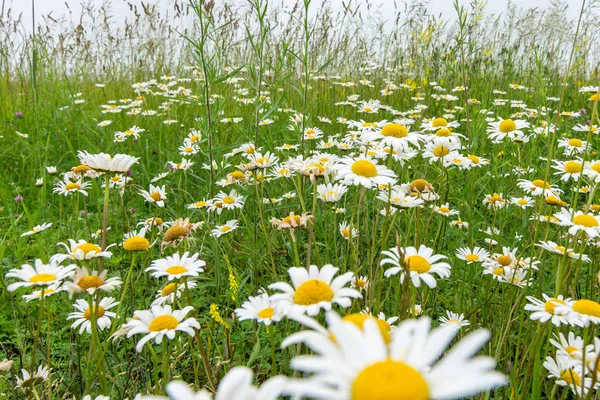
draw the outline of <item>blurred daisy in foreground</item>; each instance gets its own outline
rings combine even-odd
[[[327,316],[328,330],[336,340],[323,340],[321,336],[307,335],[301,337],[304,344],[316,354],[295,357],[290,363],[293,369],[313,374],[301,388],[302,395],[322,399],[402,399],[421,400],[441,398],[448,399],[457,399],[477,394],[505,384],[507,379],[501,373],[494,371],[496,363],[492,358],[484,356],[473,357],[489,339],[490,333],[484,329],[474,332],[464,338],[452,349],[444,352],[459,330],[446,327],[431,330],[429,318],[403,321],[396,329],[390,331],[391,341],[387,344],[376,321],[366,318],[361,329],[350,321],[345,321],[334,312],[328,312]]]

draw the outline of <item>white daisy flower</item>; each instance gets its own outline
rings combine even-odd
[[[94,243],[90,243],[85,240],[76,241],[68,238],[69,244],[61,243],[57,243],[63,246],[70,253],[66,254],[57,254],[52,256],[51,258],[56,260],[56,262],[61,263],[68,259],[76,260],[80,261],[89,260],[96,258],[109,258],[112,256],[112,252],[104,250],[104,251]],[[113,245],[107,247],[107,249],[113,246]]]
[[[272,295],[271,299],[276,305],[276,312],[305,313],[311,316],[317,315],[321,309],[330,310],[333,302],[344,308],[350,307],[353,298],[362,298],[358,291],[345,286],[353,280],[353,272],[348,272],[332,279],[340,269],[328,264],[319,269],[316,265],[311,265],[308,269],[295,267],[287,269],[293,285],[283,282],[279,282],[269,285],[269,288],[284,292]]]
[[[470,326],[470,321],[466,320],[464,314],[459,314],[446,310],[446,316],[439,317],[439,321],[441,322],[440,326],[446,326],[453,327],[458,330],[463,327]]]
[[[559,220],[560,225],[569,227],[568,234],[575,235],[582,230],[586,235],[591,238],[600,236],[600,216],[597,216],[579,211],[574,212],[566,208],[562,208],[560,212],[553,215]]]
[[[33,227],[30,231],[25,232],[21,234],[21,237],[27,236],[39,233],[47,229],[52,226],[52,223],[42,223],[41,225],[37,225]]]
[[[458,258],[467,261],[467,265],[476,262],[483,262],[489,259],[490,253],[483,248],[475,246],[472,250],[467,247],[457,249],[456,256]]]
[[[275,312],[275,303],[267,293],[263,293],[256,297],[250,296],[247,301],[242,304],[241,308],[237,308],[235,311],[236,316],[240,321],[247,320],[255,320],[268,326],[273,322],[279,322],[284,315],[282,312]]]
[[[156,278],[167,276],[169,281],[185,277],[195,277],[199,276],[199,273],[204,272],[203,268],[207,263],[197,258],[201,255],[197,252],[190,257],[189,252],[185,252],[182,256],[177,253],[165,258],[153,261],[150,267],[146,268],[146,272],[153,271],[151,275]]]
[[[408,269],[411,281],[415,287],[420,287],[421,280],[427,284],[430,288],[435,288],[437,284],[436,280],[433,275],[434,274],[441,278],[446,278],[450,276],[450,264],[440,261],[448,257],[439,254],[434,255],[434,250],[422,244],[418,250],[412,246],[401,249],[402,257],[399,254],[397,247],[393,247],[387,251],[383,251],[382,254],[387,257],[381,261],[381,265],[391,264],[393,267],[386,270],[384,274],[387,277],[401,273],[400,278],[401,283],[403,282],[406,274],[406,270]]]
[[[76,300],[76,302],[73,306],[77,311],[69,314],[66,320],[75,319],[74,323],[70,327],[74,329],[79,328],[79,334],[82,334],[85,330],[88,334],[92,332],[92,322],[91,324],[92,313],[98,328],[101,331],[111,326],[111,318],[115,318],[116,314],[108,310],[120,303],[113,300],[116,300],[111,297],[101,298],[99,303],[92,308],[88,302],[88,301],[81,299]]]
[[[132,165],[138,162],[139,158],[130,156],[125,154],[116,154],[112,157],[108,154],[103,153],[93,154],[83,151],[79,151],[78,156],[81,163],[96,171],[107,172],[116,172],[125,173],[130,169]]]
[[[188,313],[193,310],[193,306],[187,306],[180,310],[173,310],[169,304],[163,307],[159,306],[153,306],[151,310],[135,311],[134,316],[138,319],[131,319],[127,324],[128,331],[127,338],[139,333],[146,334],[143,338],[139,340],[136,349],[140,353],[147,341],[154,339],[156,344],[160,344],[165,336],[170,340],[174,339],[177,331],[183,332],[193,337],[195,333],[194,329],[201,329],[198,321],[194,318],[188,318],[183,320]]]
[[[345,158],[341,159],[339,164],[334,167],[337,171],[337,179],[348,185],[362,185],[368,189],[383,184],[392,184],[395,179],[395,175],[393,171],[382,165],[378,165],[376,160],[363,157],[357,158]]]
[[[39,259],[35,259],[35,268],[28,264],[23,264],[20,269],[12,269],[4,276],[7,278],[15,278],[22,281],[8,285],[7,290],[11,292],[21,287],[40,286],[50,286],[56,283],[59,283],[73,274],[76,267],[76,265],[61,266],[54,260],[50,259],[49,264],[45,264]]]
[[[229,220],[223,225],[217,225],[211,232],[212,236],[217,237],[217,238],[230,233],[238,228],[238,220]]]

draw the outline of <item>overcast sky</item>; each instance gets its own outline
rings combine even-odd
[[[51,12],[54,18],[60,17],[66,13],[68,4],[75,17],[81,11],[80,0],[35,0],[36,19]],[[8,8],[12,8],[13,13],[23,13],[23,21],[31,21],[32,9],[32,0],[0,0],[0,6],[4,4],[4,13]],[[431,13],[437,15],[441,13],[444,20],[453,20],[455,13],[453,6],[453,0],[432,0]],[[112,0],[114,15],[121,17],[115,20],[122,24],[129,11],[125,0]],[[513,2],[524,8],[538,7],[543,9],[549,5],[552,0],[513,0]],[[508,0],[489,0],[486,9],[488,13],[501,14],[506,7]],[[370,0],[373,4],[384,12],[388,11],[391,16],[394,9],[393,0]],[[568,0],[569,8],[568,13],[570,18],[577,18],[583,0]],[[144,0],[145,3],[158,4],[164,9],[168,8],[169,0]],[[342,0],[330,0],[332,5],[337,8],[341,8]],[[295,0],[277,0],[273,3],[295,4]],[[127,0],[134,4],[140,5],[143,0]],[[85,0],[99,5],[103,0]],[[459,0],[461,4],[467,5],[470,0]],[[238,3],[245,3],[245,0],[234,0]],[[215,0],[218,4],[220,0]],[[402,0],[397,0],[399,4]]]

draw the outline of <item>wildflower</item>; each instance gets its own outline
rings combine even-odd
[[[440,326],[447,326],[456,328],[457,330],[463,327],[470,326],[470,321],[466,320],[464,314],[459,314],[446,310],[446,316],[439,317],[439,321],[441,322]]]
[[[261,323],[263,323],[267,326],[274,322],[280,321],[283,316],[282,312],[275,313],[275,304],[271,298],[267,293],[263,293],[259,296],[254,297],[250,296],[247,301],[242,304],[241,308],[235,310],[236,315],[240,321],[247,320],[256,320]]]
[[[450,276],[450,270],[451,266],[447,263],[438,261],[448,258],[442,255],[434,255],[434,250],[421,244],[418,250],[412,246],[401,249],[402,255],[402,259],[396,246],[382,253],[386,258],[381,261],[381,265],[391,264],[393,267],[386,270],[384,274],[387,278],[400,272],[400,282],[404,281],[407,269],[410,279],[415,287],[420,287],[421,280],[427,284],[430,288],[435,288],[437,284],[436,280],[432,274],[434,274],[441,278],[446,278]]]
[[[238,228],[238,220],[229,220],[223,225],[217,225],[212,231],[212,236],[217,237],[217,238],[229,233],[230,233]]]
[[[562,325],[581,325],[581,321],[571,310],[574,301],[569,298],[564,298],[561,294],[555,298],[542,294],[544,301],[542,301],[532,296],[528,296],[527,299],[529,302],[525,307],[525,311],[533,311],[530,317],[533,321],[538,320],[543,323],[550,321],[556,326],[558,327]]]
[[[33,227],[30,231],[25,232],[21,234],[21,237],[27,236],[39,233],[51,227],[52,225],[52,223],[42,223],[41,225],[37,225]]]
[[[44,264],[41,259],[35,259],[35,268],[28,264],[23,264],[20,269],[12,269],[6,274],[6,278],[15,278],[21,280],[21,282],[10,284],[6,289],[11,292],[21,287],[40,286],[49,286],[61,282],[72,275],[77,265],[61,266],[55,260],[51,259],[48,264]]]
[[[339,161],[342,162],[334,167],[337,171],[337,179],[348,185],[361,185],[367,188],[371,188],[375,185],[386,184],[392,184],[395,178],[394,172],[383,166],[377,165],[377,161],[362,157],[354,159],[352,158],[345,158]]]
[[[149,241],[145,237],[146,231],[146,227],[142,227],[139,231],[132,231],[124,235],[124,240],[122,246],[124,250],[134,252],[141,251],[145,251],[149,249],[150,245]]]
[[[167,198],[164,185],[161,187],[150,184],[149,191],[141,190],[139,194],[144,197],[145,201],[156,204],[157,206],[161,208],[165,206],[165,201]]]
[[[76,329],[79,326],[79,334],[82,334],[84,330],[88,333],[92,333],[92,326],[91,319],[93,315],[98,328],[101,331],[111,326],[111,318],[115,318],[116,314],[108,310],[120,303],[114,301],[115,299],[111,297],[101,298],[99,303],[92,306],[85,300],[80,299],[75,302],[74,307],[77,311],[69,314],[67,320],[72,319],[76,319],[70,328]]]
[[[79,150],[78,155],[81,163],[96,171],[105,172],[116,172],[125,173],[130,169],[132,165],[138,162],[139,158],[130,156],[125,154],[116,154],[112,157],[108,154],[105,153],[93,154]]]
[[[62,195],[67,196],[72,193],[77,192],[82,194],[86,197],[88,195],[86,191],[90,184],[89,182],[83,182],[83,178],[79,177],[77,180],[72,180],[69,175],[65,174],[62,181],[57,181],[53,192]]]
[[[197,277],[199,273],[204,272],[203,268],[207,263],[197,258],[201,255],[196,253],[189,257],[189,252],[185,252],[182,256],[176,253],[172,256],[167,256],[166,258],[153,261],[150,267],[146,268],[146,272],[152,272],[152,276],[156,278],[167,276],[169,281],[185,277]]]
[[[290,212],[290,214],[284,218],[280,219],[274,218],[276,217],[271,218],[271,223],[280,230],[283,229],[290,229],[305,228],[308,222],[315,218],[314,217],[305,213],[299,216],[294,214],[294,212]]]

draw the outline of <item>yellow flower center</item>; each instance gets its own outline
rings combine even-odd
[[[572,346],[567,346],[563,349],[573,358],[577,357],[576,356],[576,354],[574,354],[580,350],[576,347]]]
[[[595,162],[592,166],[591,164],[591,169],[598,173],[600,173],[600,162],[596,163]]]
[[[287,216],[282,219],[282,222],[284,222],[290,225],[292,224],[292,218],[293,218],[296,225],[300,225],[301,221],[301,219],[299,216],[295,215],[291,216]]]
[[[469,155],[467,158],[474,164],[479,164],[480,160],[478,156],[473,155]]]
[[[257,315],[261,318],[264,319],[269,319],[273,317],[274,313],[274,308],[272,307],[268,307],[259,311]]]
[[[268,159],[264,157],[259,157],[261,158],[256,159],[256,163],[262,165],[268,163],[269,160]]]
[[[433,191],[433,188],[431,184],[427,181],[423,179],[417,179],[415,180],[410,183],[409,188],[411,192],[416,192],[414,191],[421,193],[428,191]]]
[[[408,131],[406,127],[400,124],[392,123],[393,124],[388,124],[382,128],[381,133],[383,136],[390,137],[400,138],[409,136],[408,135]]]
[[[499,127],[500,132],[507,133],[514,131],[516,128],[516,123],[511,119],[507,119],[500,122]]]
[[[432,121],[432,126],[435,127],[444,127],[448,125],[448,121],[444,118],[440,117],[436,118]]]
[[[573,223],[577,225],[580,225],[586,227],[595,227],[599,225],[598,222],[593,216],[585,214],[580,215],[576,216],[573,219]]]
[[[34,283],[44,283],[51,282],[57,279],[57,277],[53,274],[43,273],[41,274],[37,274],[33,276],[29,279],[29,282]]]
[[[103,316],[105,311],[103,307],[101,306],[96,306],[94,310],[94,316],[96,320]],[[84,318],[88,320],[90,319],[91,315],[91,310],[89,306],[85,311],[84,314]]]
[[[531,182],[536,187],[540,188],[549,189],[550,187],[550,185],[545,181],[541,179],[537,179]]]
[[[498,257],[496,261],[501,265],[504,266],[509,266],[512,262],[513,261],[512,258],[506,255],[502,255]]]
[[[154,192],[150,194],[149,197],[156,202],[160,201],[162,198],[160,192]]]
[[[356,279],[354,282],[355,286],[360,287],[358,288],[363,288],[367,285],[366,284],[365,280],[361,279]]]
[[[176,291],[176,283],[169,283],[162,288],[161,292],[161,296],[164,297],[168,296]]]
[[[417,255],[413,255],[408,257],[403,260],[408,267],[411,272],[424,273],[428,272],[430,269],[430,264],[428,260],[421,256]]]
[[[580,386],[581,384],[581,379],[579,375],[573,370],[566,370],[561,372],[561,379],[568,383],[567,384],[571,385]]]
[[[83,251],[84,255],[87,255],[89,252],[94,251],[98,253],[102,251],[100,247],[92,243],[85,243],[78,245],[75,249],[75,250],[79,249]]]
[[[489,200],[491,203],[502,202],[503,202],[503,198],[498,194],[494,193],[490,198]]]
[[[236,179],[243,179],[245,178],[245,174],[241,171],[238,170],[231,173],[231,178]]]
[[[351,395],[351,400],[425,400],[429,399],[429,389],[426,381],[419,371],[405,363],[388,359],[389,360],[374,363],[363,369],[357,376],[352,384]]]
[[[351,168],[352,172],[357,175],[369,178],[377,176],[377,168],[374,163],[368,160],[358,160],[352,164]]]
[[[149,241],[146,238],[138,236],[134,236],[130,238],[129,238],[124,242],[123,247],[125,250],[130,251],[144,251],[149,249],[150,245]]]
[[[551,205],[561,205],[563,202],[558,198],[554,196],[546,196],[544,200],[546,204]]]
[[[465,256],[466,260],[473,262],[475,261],[479,261],[479,256],[475,254],[469,254]]]
[[[171,242],[181,238],[189,235],[189,229],[181,225],[174,225],[166,231],[164,236],[163,241],[167,242]]]
[[[176,318],[171,315],[162,315],[153,319],[148,328],[150,332],[159,332],[163,330],[172,330],[176,329],[179,324],[179,322]]]
[[[226,226],[221,227],[219,231],[222,233],[225,233],[231,230],[232,228],[230,226],[224,225]]]
[[[390,330],[390,326],[387,321],[376,318],[372,316],[358,313],[354,313],[344,316],[342,319],[345,321],[352,323],[362,330],[364,326],[365,321],[368,319],[375,321],[377,324],[383,339],[385,343],[391,343]]]
[[[565,302],[559,299],[555,298],[550,298],[545,302],[544,307],[545,311],[551,314],[555,314],[555,309],[557,305],[565,305]]]
[[[433,151],[433,154],[437,157],[442,157],[447,155],[450,151],[448,147],[447,146],[439,145],[441,146],[437,146]]]
[[[496,268],[492,271],[494,275],[500,276],[504,274],[504,269],[503,267],[500,267]]]
[[[189,139],[191,143],[193,143],[197,142],[200,138],[198,135],[194,135],[189,138]]]
[[[528,203],[529,202],[525,199],[520,199],[517,201],[518,205],[527,205]]]
[[[84,290],[90,289],[91,288],[97,288],[103,284],[104,280],[98,276],[92,275],[82,277],[77,283],[77,287],[78,286]]]
[[[172,266],[171,266],[164,271],[168,273],[168,274],[175,275],[182,274],[188,272],[188,269],[182,266],[176,265]]]
[[[206,201],[201,201],[194,203],[194,206],[197,207],[204,207],[208,204],[207,203]]]
[[[581,140],[577,138],[572,138],[567,142],[569,146],[575,147],[579,147],[578,148],[583,146],[583,144]]]
[[[81,189],[80,185],[76,183],[70,183],[66,185],[65,186],[65,190],[68,191],[77,190]]]
[[[441,128],[436,132],[436,136],[441,137],[448,137],[452,136],[452,132],[447,128]]]
[[[564,246],[556,246],[555,249],[562,253],[564,253],[566,249],[565,248]]]
[[[448,207],[442,206],[443,207],[439,207],[439,211],[445,213],[449,213],[451,211]]]
[[[301,305],[312,305],[323,301],[328,302],[333,298],[334,294],[330,286],[326,283],[317,279],[311,279],[301,284],[296,290],[294,296],[294,303]]]
[[[233,204],[235,203],[235,199],[233,197],[229,196],[225,196],[223,199],[223,202],[227,204]]]
[[[77,173],[84,173],[90,170],[91,169],[87,166],[82,164],[83,165],[79,165],[72,168],[72,172]]]
[[[183,150],[187,153],[192,153],[194,152],[194,148],[190,147],[187,147]]]
[[[582,299],[575,302],[572,307],[574,311],[580,314],[593,316],[596,317],[600,317],[600,304],[594,301],[585,299]]]
[[[564,171],[571,174],[580,173],[582,169],[582,164],[578,162],[574,161],[569,161],[564,164]]]

